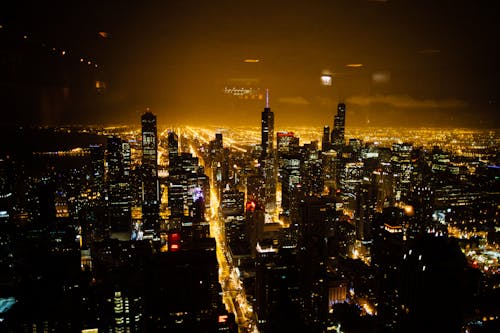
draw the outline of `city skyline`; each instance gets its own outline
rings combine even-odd
[[[497,12],[489,2],[464,0],[366,0],[270,1],[192,0],[131,2],[90,0],[83,2],[25,0],[0,4],[0,189],[0,332],[190,332],[267,333],[281,332],[396,333],[402,332],[483,333],[500,332],[500,92],[496,78],[500,77]]]
[[[498,91],[495,80],[498,74],[496,41],[500,32],[489,4],[458,1],[451,4],[444,1],[427,1],[416,3],[409,1],[320,1],[312,5],[295,1],[268,3],[256,1],[243,5],[225,1],[150,2],[141,5],[88,2],[79,5],[56,1],[50,10],[42,4],[29,2],[21,8],[18,3],[5,5],[0,18],[0,38],[5,47],[2,53],[2,99],[12,112],[2,120],[2,124],[56,125],[81,123],[90,124],[130,124],[147,106],[168,124],[218,124],[224,126],[240,125],[264,105],[265,89],[270,89],[275,113],[284,115],[283,126],[300,123],[322,127],[322,120],[334,113],[336,104],[342,100],[349,105],[350,115],[346,120],[347,126],[389,126],[498,127]],[[332,86],[321,85],[320,77],[326,74],[332,77]]]
[[[83,137],[80,146],[58,151],[4,152],[0,156],[2,238],[1,249],[7,254],[0,263],[6,267],[0,287],[8,297],[0,299],[6,305],[0,316],[2,327],[12,332],[25,327],[65,331],[65,326],[85,333],[87,329],[190,332],[194,331],[269,332],[281,331],[348,332],[356,328],[361,332],[416,332],[431,327],[433,331],[448,332],[485,327],[481,332],[494,332],[499,316],[492,300],[498,293],[498,164],[498,131],[422,129],[408,132],[380,128],[375,132],[345,128],[344,117],[349,114],[349,106],[339,102],[334,120],[331,138],[319,129],[304,133],[312,140],[308,142],[293,132],[277,132],[274,146],[274,115],[268,102],[261,115],[261,126],[223,131],[198,127],[157,130],[157,116],[147,109],[133,127],[65,127],[38,129],[40,137],[55,135],[61,148],[67,135]],[[68,320],[61,322],[60,310],[39,312],[29,305],[46,301],[44,291],[54,292],[64,290],[49,306],[68,312]],[[33,260],[47,261],[53,264],[40,268]],[[65,273],[53,282],[50,278],[59,269]],[[40,250],[20,251],[28,243]],[[260,133],[260,144],[252,142]],[[21,134],[34,129],[18,129]],[[27,262],[25,271],[17,269]],[[28,291],[40,286],[35,294]]]

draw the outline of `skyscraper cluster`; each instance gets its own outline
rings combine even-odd
[[[261,146],[249,147],[246,157],[235,151],[226,151],[225,157],[238,171],[221,196],[226,241],[230,248],[232,258],[242,273],[242,279],[248,298],[254,305],[259,331],[298,330],[321,332],[329,330],[370,332],[377,331],[391,332],[429,330],[450,332],[467,326],[473,316],[466,303],[479,292],[472,284],[478,282],[460,249],[465,247],[448,236],[451,225],[456,225],[460,205],[471,206],[475,200],[480,200],[492,219],[495,209],[487,193],[473,199],[463,191],[456,197],[441,190],[443,183],[476,178],[477,174],[448,174],[439,172],[439,150],[431,151],[408,142],[399,142],[389,146],[345,137],[346,105],[339,102],[331,133],[329,125],[324,127],[320,148],[317,141],[300,145],[298,135],[289,131],[277,131],[275,144],[269,137],[275,120],[268,103],[261,115]],[[447,283],[453,273],[465,287],[460,294],[456,285]],[[432,297],[438,297],[440,311],[427,304]],[[452,273],[439,270],[444,264],[443,260],[447,260]],[[272,206],[278,214],[270,219]]]
[[[460,155],[435,145],[427,146],[404,140],[388,143],[346,137],[347,105],[339,102],[333,122],[317,132],[317,140],[301,143],[298,131],[276,130],[268,96],[260,118],[260,143],[245,145],[235,141],[228,129],[215,130],[213,136],[195,128],[159,129],[156,116],[148,111],[141,116],[141,130],[84,128],[76,135],[67,129],[54,129],[49,135],[60,135],[66,147],[59,150],[13,151],[0,154],[0,303],[0,329],[10,332],[25,331],[72,331],[93,330],[116,332],[138,331],[209,332],[221,331],[390,332],[486,332],[495,331],[500,317],[495,302],[498,291],[499,186],[498,152],[487,133],[482,145]],[[67,144],[76,139],[78,148]],[[36,135],[47,135],[45,128]]]
[[[0,159],[1,223],[0,328],[4,332],[33,331],[77,332],[84,331],[141,332],[173,331],[177,332],[222,331],[236,332],[237,328],[233,314],[227,312],[222,301],[215,242],[209,235],[205,211],[210,202],[210,183],[197,158],[186,152],[172,132],[164,139],[159,135],[156,116],[148,111],[141,116],[141,133],[112,131],[90,138],[90,145],[68,150],[23,152],[13,151]],[[157,162],[164,151],[169,158],[169,166]]]

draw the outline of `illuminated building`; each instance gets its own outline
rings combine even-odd
[[[179,154],[179,142],[177,134],[173,131],[169,131],[167,139],[168,143],[168,150],[169,162],[172,163],[173,159],[177,157]]]
[[[365,244],[371,243],[373,238],[372,233],[372,224],[376,213],[377,197],[377,186],[373,183],[367,182],[362,184],[357,188],[356,201],[356,211],[355,215],[356,227],[356,239],[363,242]]]
[[[205,223],[205,211],[210,195],[210,186],[209,179],[204,173],[204,168],[200,167],[198,158],[193,156],[189,153],[182,153],[170,160],[169,171],[169,176],[167,179],[169,217],[168,226],[168,230],[177,232],[182,231],[182,239],[189,242],[198,237],[203,237],[207,232],[208,227]]]
[[[278,174],[282,177],[283,165],[284,161],[283,156],[295,153],[297,153],[299,149],[299,138],[294,136],[296,135],[292,132],[277,132],[277,146],[278,168]]]
[[[109,325],[112,326],[115,332],[120,332],[135,331],[140,330],[141,325],[143,320],[142,298],[138,296],[134,297],[129,297],[120,291],[115,291],[114,296],[111,303],[113,307],[114,318],[114,325]]]
[[[217,194],[219,198],[225,186],[229,180],[229,163],[226,152],[223,145],[223,133],[215,133],[215,140],[210,141],[209,145],[211,162],[212,176],[215,181],[215,185],[217,186]]]
[[[277,147],[278,157],[282,154],[291,153],[298,150],[299,146],[299,138],[295,136],[294,132],[282,131],[278,132],[277,133]]]
[[[376,207],[377,211],[381,211],[385,207],[389,205],[394,202],[393,197],[393,176],[391,170],[391,163],[381,162],[378,167],[372,173],[372,179],[377,185],[377,203]]]
[[[172,160],[169,169],[168,185],[169,189],[169,206],[171,213],[171,217],[176,218],[186,215],[186,216],[191,215],[192,207],[194,201],[193,199],[196,189],[201,189],[198,183],[200,174],[199,169],[199,162],[197,157],[193,157],[190,153],[182,153]],[[182,201],[177,205],[170,201],[176,191],[179,196],[182,196]],[[178,186],[178,190],[174,189]]]
[[[359,155],[361,151],[362,146],[362,142],[360,139],[354,138],[350,138],[348,144],[348,145],[351,149],[353,153],[356,158],[360,156]]]
[[[238,260],[244,258],[250,258],[251,251],[250,234],[251,227],[247,224],[244,215],[230,215],[224,216],[225,236],[225,240],[229,246],[231,253],[231,255],[234,260]]]
[[[364,174],[364,162],[346,162],[342,171],[340,181],[342,190],[349,193],[355,193],[356,189],[362,182]]]
[[[222,212],[225,216],[234,215],[243,215],[244,213],[245,196],[244,193],[236,190],[231,190],[227,187],[222,193],[221,204],[221,208]]]
[[[323,134],[322,139],[322,146],[321,148],[324,153],[330,149],[330,127],[328,126],[324,126]]]
[[[262,113],[261,130],[261,140],[262,152],[260,160],[261,168],[263,175],[264,183],[265,211],[269,216],[273,216],[276,208],[276,179],[277,175],[276,170],[276,165],[273,141],[274,141],[274,114],[269,106],[269,94],[267,90],[266,95],[266,105]]]
[[[105,165],[105,148],[101,145],[93,145],[89,147],[90,152],[91,164],[91,173],[90,177],[91,181],[91,197],[94,199],[92,200],[97,202],[102,201],[104,197]]]
[[[406,213],[410,216],[408,230],[410,237],[427,233],[433,233],[436,235],[442,235],[447,232],[447,226],[443,223],[438,223],[433,218],[435,199],[434,195],[436,186],[432,180],[433,177],[430,166],[426,163],[424,153],[419,149],[414,149],[412,156],[412,164],[411,187],[409,192],[409,196],[406,202],[412,210]]]
[[[205,211],[209,210],[211,206],[210,195],[210,179],[205,173],[205,168],[201,166],[198,166],[197,177],[197,182],[198,186],[197,187],[201,190],[201,194],[203,197],[203,199]]]
[[[14,189],[13,179],[14,173],[13,166],[13,162],[9,156],[4,156],[0,158],[0,254],[0,281],[9,281],[13,279],[17,266],[17,257],[15,254],[15,233],[18,233],[11,227],[15,224],[11,222],[13,219],[11,216],[14,209]],[[2,323],[4,315],[15,302],[14,298],[6,299],[0,296],[0,330],[2,330]],[[11,303],[6,304],[5,302]]]
[[[411,182],[413,167],[411,159],[412,149],[413,151],[413,145],[409,143],[405,143],[401,144],[397,143],[392,145],[392,149],[393,155],[391,159],[391,163],[393,170],[394,187],[393,191],[396,201],[401,201],[405,202],[409,198],[411,187]]]
[[[345,125],[346,107],[344,103],[339,103],[337,109],[337,114],[334,118],[334,124],[333,129],[331,133],[331,144],[334,150],[340,150],[345,144]]]
[[[13,180],[12,164],[10,157],[6,156],[0,158],[0,223],[4,223],[9,221],[14,202],[13,201],[13,191],[14,191],[12,179]]]
[[[330,193],[336,189],[336,176],[337,154],[335,151],[325,151],[323,150],[321,155],[322,163],[322,172],[323,182],[325,187]]]
[[[156,117],[152,112],[147,112],[141,116],[142,128],[142,163],[141,167],[142,175],[142,216],[142,228],[145,237],[156,237],[160,229],[159,213],[160,199],[160,191],[158,177],[158,167],[157,163],[158,157],[158,150],[157,152],[158,143]]]
[[[106,186],[107,194],[105,195],[111,237],[117,237],[126,240],[130,239],[131,231],[131,207],[130,184],[130,145],[117,137],[109,137],[107,141],[106,150]]]
[[[302,191],[307,195],[319,195],[323,192],[324,188],[323,183],[323,162],[321,158],[321,152],[318,148],[317,141],[314,141],[309,144],[304,145],[301,150],[301,179]]]
[[[245,197],[244,193],[239,191],[226,189],[222,194],[221,208],[224,220],[226,241],[229,245],[233,258],[250,255],[250,245],[249,232],[250,226],[245,223],[245,203],[244,201]]]
[[[282,199],[281,206],[283,210],[283,215],[290,216],[290,207],[292,199],[292,196],[297,188],[301,181],[301,159],[299,153],[294,154],[284,154],[280,156],[280,164],[282,164],[282,170],[280,174],[281,178]]]
[[[347,298],[347,286],[348,286],[346,282],[341,282],[333,281],[329,284],[328,289],[328,299],[329,307],[332,307],[334,304],[346,302]]]

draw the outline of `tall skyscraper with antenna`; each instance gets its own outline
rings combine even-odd
[[[262,113],[261,124],[262,153],[260,161],[261,169],[263,173],[264,185],[265,190],[264,195],[265,211],[268,216],[273,216],[276,209],[276,165],[273,141],[274,139],[274,115],[269,105],[269,90],[266,90],[266,105]]]
[[[265,159],[269,155],[271,155],[273,151],[274,126],[274,114],[271,110],[269,106],[269,92],[270,91],[266,90],[266,105],[262,114],[262,126],[261,130],[262,148],[262,155]]]

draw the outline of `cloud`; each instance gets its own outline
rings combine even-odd
[[[303,97],[301,96],[293,96],[291,97],[285,97],[277,98],[277,102],[280,103],[286,104],[301,105],[308,105],[311,103]]]
[[[378,95],[374,96],[353,96],[347,99],[346,103],[361,106],[367,106],[373,104],[383,104],[398,108],[433,108],[437,109],[448,108],[462,108],[467,106],[467,102],[457,99],[444,99],[440,100],[430,99],[417,99],[407,95]]]

